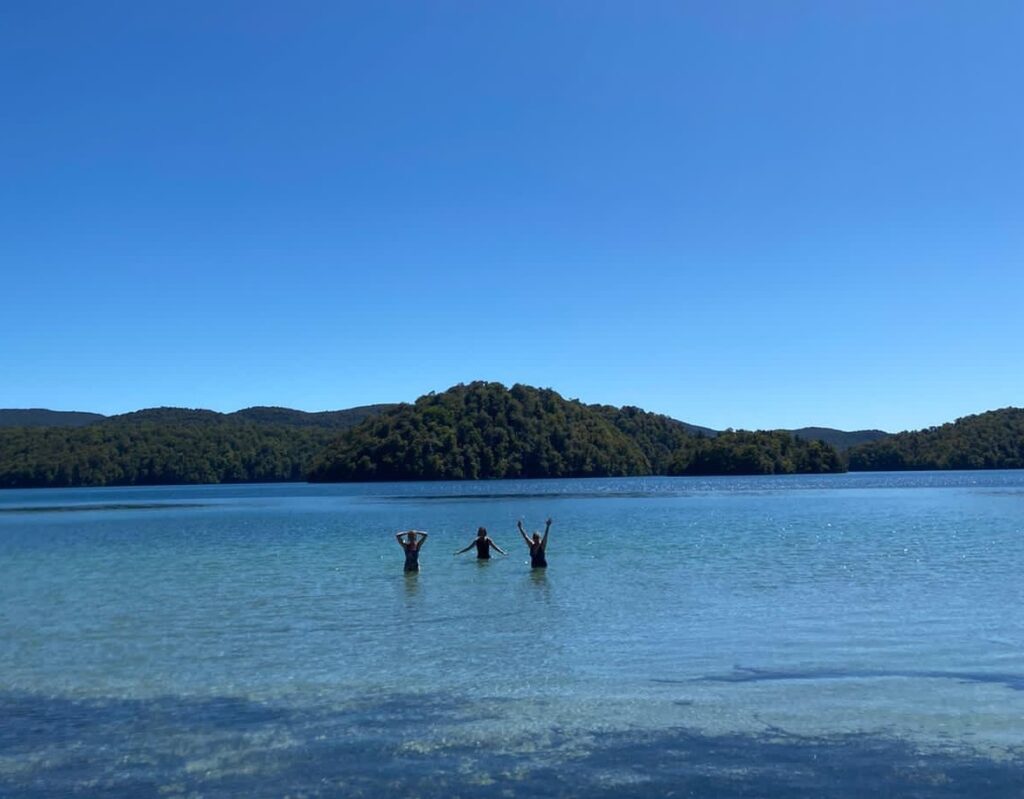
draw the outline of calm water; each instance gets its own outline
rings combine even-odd
[[[322,486],[284,485],[11,491],[0,493],[0,795],[9,796],[851,796],[1024,796],[1024,472],[704,479],[682,478]],[[548,572],[532,572],[514,521],[537,529],[552,515]],[[412,526],[430,531],[419,575],[405,576],[393,533]],[[479,524],[511,555],[485,563],[451,553],[469,543]]]

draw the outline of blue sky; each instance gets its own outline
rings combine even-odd
[[[993,408],[1024,404],[1024,109],[1024,5],[1019,2],[480,2],[73,3],[32,1],[0,5],[0,341],[0,407],[44,407],[115,413],[161,404],[233,410],[259,403],[315,410],[403,400],[474,378],[546,386],[589,402],[632,404],[705,426],[917,429]]]

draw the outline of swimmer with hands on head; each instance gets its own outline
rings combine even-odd
[[[395,535],[397,542],[403,549],[405,553],[405,559],[404,572],[419,572],[419,563],[418,558],[419,552],[428,536],[427,532],[414,530],[409,530],[404,532],[400,532]]]

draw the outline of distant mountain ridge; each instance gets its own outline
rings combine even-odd
[[[55,411],[47,409],[0,409],[0,427],[81,427],[107,418],[101,414],[75,411]]]
[[[334,411],[308,412],[273,406],[255,406],[229,413],[222,413],[204,409],[193,409],[173,407],[151,408],[104,418],[107,421],[126,423],[218,424],[242,422],[263,425],[275,425],[289,427],[305,427],[346,429],[359,423],[371,416],[393,408],[395,404],[375,404]]]
[[[222,413],[210,410],[173,407],[157,407],[109,416],[97,413],[40,409],[0,409],[0,427],[79,427],[104,422],[195,424],[212,424],[237,421],[293,427],[346,428],[354,425],[373,415],[395,407],[393,403],[360,406],[336,411],[308,412],[273,406],[255,406],[229,413]]]
[[[384,403],[349,408],[335,411],[307,412],[272,406],[253,406],[227,415],[231,417],[258,423],[277,424],[300,427],[320,427],[344,429],[355,425],[372,416],[393,409],[398,403]]]
[[[798,429],[785,431],[801,439],[810,441],[819,440],[834,446],[837,450],[844,452],[855,446],[880,440],[889,437],[889,433],[876,429],[853,431],[844,431],[830,428],[814,427],[805,427]]]
[[[347,429],[372,416],[396,408],[400,403],[380,403],[332,411],[309,412],[278,406],[254,406],[227,413],[223,413],[210,410],[165,406],[150,408],[109,416],[92,412],[56,411],[45,409],[0,409],[0,427],[79,427],[107,420],[186,424],[207,424],[228,421],[242,421],[298,427],[317,427]],[[887,437],[888,433],[878,430],[845,431],[820,427],[807,427],[784,431],[805,440],[822,440],[841,450]],[[650,414],[669,421],[691,435],[714,437],[722,431],[682,421],[660,414]],[[605,412],[628,412],[632,410],[646,414],[651,413],[638,408],[591,405]]]

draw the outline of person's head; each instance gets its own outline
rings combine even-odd
[[[478,528],[477,535],[478,538],[484,538],[487,536],[487,532],[486,528],[482,526]]]
[[[406,538],[407,542],[411,544],[416,542],[416,534],[412,531],[408,531]]]
[[[534,543],[540,543],[541,539],[540,533],[536,532],[535,531],[532,535],[532,539]]]

